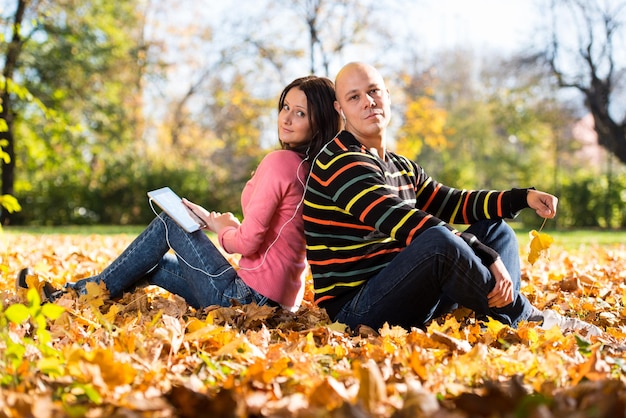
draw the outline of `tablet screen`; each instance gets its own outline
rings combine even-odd
[[[200,229],[200,223],[191,216],[186,206],[182,203],[182,199],[168,187],[164,187],[159,189],[148,192],[148,196],[166,213],[180,226],[187,232],[193,232]]]

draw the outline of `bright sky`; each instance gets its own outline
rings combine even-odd
[[[341,62],[333,62],[329,74],[334,75],[343,62],[357,60],[373,62],[391,59],[395,56],[406,54],[398,59],[412,60],[414,56],[426,62],[436,59],[439,52],[459,47],[467,50],[476,57],[498,56],[504,58],[515,55],[532,48],[534,42],[545,38],[546,33],[540,29],[546,24],[537,4],[547,4],[548,0],[405,0],[404,6],[391,11],[394,17],[389,20],[389,29],[395,38],[394,48],[398,51],[391,51],[391,56],[381,56],[380,52],[367,46],[354,48],[344,52]]]
[[[528,45],[540,21],[537,10],[537,6],[533,0],[438,0],[420,2],[413,13],[411,19],[415,19],[418,32],[428,37],[426,44],[433,48],[441,47],[470,46],[477,50],[483,49],[516,50]]]

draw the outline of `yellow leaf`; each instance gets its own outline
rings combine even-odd
[[[92,307],[97,308],[104,305],[105,301],[108,297],[109,293],[104,282],[97,283],[93,282],[87,282],[85,288],[87,294],[80,295],[79,300],[88,302]]]
[[[344,324],[339,322],[334,322],[326,327],[334,331],[340,332],[342,333],[346,331],[347,327],[348,326]]]
[[[223,328],[211,325],[207,325],[197,329],[192,332],[187,333],[184,338],[187,341],[192,341],[198,343],[209,341],[219,346],[225,344],[232,339],[231,333],[225,332]]]
[[[380,335],[383,337],[388,337],[392,339],[399,339],[401,340],[405,338],[407,334],[407,329],[397,326],[390,327],[386,322],[380,330]]]
[[[528,256],[528,260],[531,264],[535,263],[543,252],[549,249],[554,240],[550,235],[533,230],[529,232],[531,236],[530,247],[530,251]]]
[[[37,369],[46,374],[56,376],[64,376],[64,366],[61,360],[57,358],[51,357],[43,357],[37,361]]]
[[[343,383],[331,377],[327,377],[313,389],[310,395],[310,405],[317,408],[323,408],[327,411],[334,411],[337,410],[348,401],[351,399]],[[327,414],[331,416],[330,412]],[[334,415],[341,415],[335,413]]]
[[[42,312],[45,317],[51,320],[55,320],[59,318],[65,311],[65,308],[61,306],[57,305],[53,303],[46,303],[46,304],[42,306]]]
[[[267,364],[266,367],[261,376],[261,380],[266,384],[269,384],[273,381],[285,371],[289,368],[290,360],[289,356],[285,356],[280,358],[275,362],[271,364]]]
[[[30,312],[26,306],[22,304],[15,304],[8,306],[4,313],[7,319],[12,322],[16,324],[20,324],[27,320],[30,316]]]
[[[487,330],[492,333],[493,336],[497,336],[499,333],[505,326],[504,324],[498,321],[491,318],[487,318],[489,319],[485,322],[486,327],[487,325]]]
[[[200,319],[195,318],[191,318],[187,324],[186,326],[189,333],[192,333],[197,331],[211,324],[207,324],[207,322],[199,320]]]
[[[31,300],[28,294],[31,293],[31,297],[33,297],[32,293],[36,293],[40,299],[34,305],[40,305],[41,301],[41,296],[43,293],[43,288],[45,284],[37,275],[29,274],[26,277],[27,288],[26,289],[19,287],[18,290],[18,294],[22,297],[26,297],[27,300]]]
[[[369,412],[375,411],[377,406],[381,403],[385,402],[387,398],[385,381],[381,371],[377,363],[373,359],[369,359],[363,362],[355,361],[353,367],[355,371],[355,375],[359,377],[360,384],[358,391],[357,398]]]
[[[256,346],[250,343],[248,339],[243,335],[239,335],[214,353],[217,356],[229,356],[240,361],[247,359],[258,358],[264,357],[263,352]]]
[[[16,198],[10,195],[6,194],[2,195],[0,195],[0,206],[4,207],[9,213],[12,213],[21,211],[21,206]]]
[[[70,375],[83,382],[93,382],[100,386],[106,385],[110,389],[131,383],[137,374],[131,364],[119,362],[114,357],[113,352],[107,349],[98,349],[91,351],[86,351],[79,349],[74,349],[67,359],[67,370]]]
[[[443,324],[440,324],[434,321],[429,325],[428,330],[429,333],[440,332],[444,334],[448,334],[455,338],[464,338],[459,332],[461,326],[457,319],[453,316],[448,316]]]
[[[116,320],[115,319],[119,313],[122,309],[119,305],[114,305],[112,306],[111,306],[108,312],[104,316],[106,320],[112,323]]]
[[[539,338],[537,330],[533,327],[529,327],[528,324],[523,325],[525,326],[520,326],[518,330],[518,335],[521,339],[522,341],[526,341],[533,345],[537,343]]]

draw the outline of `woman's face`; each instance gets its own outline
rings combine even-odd
[[[289,90],[285,96],[283,107],[280,111],[278,117],[278,131],[279,139],[285,144],[294,147],[308,143],[311,139],[312,135],[307,106],[307,98],[303,91],[296,87]]]

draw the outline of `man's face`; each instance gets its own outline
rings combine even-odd
[[[390,103],[389,94],[379,73],[372,67],[362,64],[351,64],[343,68],[336,80],[337,110],[343,113],[346,123],[345,129],[351,132],[360,140],[382,135],[389,121],[390,113]]]

